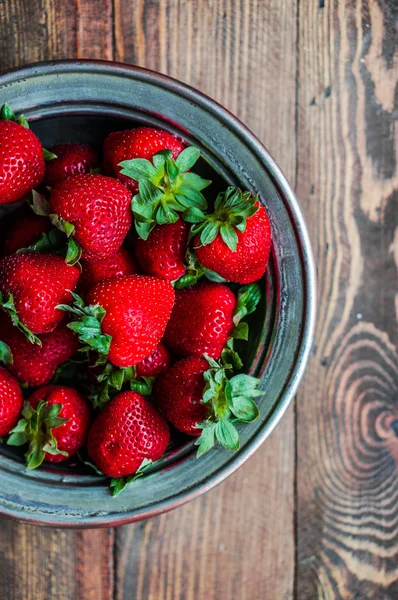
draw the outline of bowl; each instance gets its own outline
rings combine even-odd
[[[116,498],[111,497],[105,480],[83,469],[75,470],[67,466],[47,467],[31,472],[26,470],[20,453],[4,445],[0,449],[0,514],[35,524],[59,527],[84,527],[113,526],[144,519],[172,509],[211,489],[235,471],[257,450],[281,419],[293,397],[304,371],[312,343],[315,317],[315,283],[314,266],[307,229],[295,196],[279,167],[258,139],[235,117],[224,108],[198,91],[166,76],[136,67],[101,61],[64,61],[35,64],[0,75],[0,106],[7,101],[17,113],[23,112],[46,148],[60,141],[76,141],[99,144],[110,131],[144,123],[167,129],[200,148],[204,158],[203,169],[211,168],[216,178],[258,193],[270,216],[272,226],[273,248],[270,264],[263,282],[264,300],[259,310],[251,319],[252,337],[245,356],[246,371],[260,378],[264,395],[259,401],[261,418],[241,429],[241,448],[234,454],[220,447],[196,460],[192,440],[170,454],[146,477],[139,479]]]

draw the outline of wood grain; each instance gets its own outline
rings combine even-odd
[[[84,531],[76,532],[41,529],[0,520],[0,598],[10,600],[113,600],[113,530]],[[81,0],[40,0],[34,1],[0,0],[0,70],[41,60],[72,58],[76,57],[112,58],[113,48],[112,25],[112,0]]]
[[[112,561],[113,531],[95,530],[77,532],[42,529],[0,520],[0,597],[9,600],[113,600],[113,565]]]
[[[236,474],[214,491],[190,505],[143,524],[128,526],[117,532],[117,600],[157,600],[205,598],[211,600],[236,598],[280,600],[292,598],[294,575],[294,412],[290,410],[281,425],[257,455]],[[167,73],[196,87],[222,103],[242,118],[264,142],[278,160],[289,177],[294,179],[296,159],[295,151],[296,3],[273,0],[266,2],[213,1],[195,2],[180,0],[152,2],[115,0],[116,59],[134,63]],[[250,27],[255,18],[256,28]]]
[[[398,597],[398,424],[397,290],[397,234],[398,216],[396,134],[394,130],[394,96],[397,80],[397,56],[394,39],[393,3],[365,1],[325,2],[323,7],[307,0],[299,4],[298,193],[305,208],[315,246],[318,269],[319,309],[317,334],[313,356],[297,401],[298,460],[297,467],[297,537],[298,541],[297,598],[392,599]]]

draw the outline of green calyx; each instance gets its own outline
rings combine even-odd
[[[107,355],[109,351],[112,336],[102,333],[102,322],[106,313],[105,309],[99,305],[90,305],[86,306],[82,298],[76,294],[72,293],[74,303],[71,305],[62,304],[57,306],[58,309],[68,312],[75,319],[67,325],[73,331],[78,334],[80,341],[85,345],[79,351],[96,350],[99,354]]]
[[[125,477],[116,478],[112,478],[110,482],[110,490],[113,497],[118,496],[126,487],[126,486],[144,475],[148,468],[154,465],[156,463],[150,459],[144,458],[140,466],[135,473],[129,476]]]
[[[162,225],[176,222],[179,217],[178,213],[184,213],[192,207],[197,207],[202,210],[206,210],[207,204],[202,192],[211,182],[194,173],[188,172],[198,160],[201,151],[192,146],[183,150],[174,161],[171,150],[164,150],[156,154],[152,160],[138,159],[129,160],[119,163],[122,174],[138,182],[139,192],[132,200],[132,210],[134,217],[136,230],[139,236],[146,240],[153,229],[157,224]]]
[[[26,118],[23,114],[17,117],[12,109],[8,104],[4,104],[1,109],[0,114],[0,120],[6,120],[14,122],[19,124],[28,129],[30,129],[29,124]],[[53,159],[58,157],[51,152],[43,148],[43,152],[44,160],[47,161]]]
[[[0,362],[1,362],[6,365],[11,365],[13,362],[13,357],[11,351],[11,350],[7,344],[1,340],[0,341]]]
[[[26,337],[32,344],[38,344],[40,347],[42,344],[41,340],[19,319],[14,302],[13,296],[10,293],[6,298],[4,294],[0,290],[0,306],[10,317],[13,325],[17,327]]]
[[[4,104],[1,109],[0,114],[0,120],[6,120],[18,123],[19,124],[28,129],[29,129],[29,125],[27,120],[24,115],[17,117],[12,109],[8,104]]]
[[[96,387],[95,392],[90,396],[95,407],[101,408],[110,400],[112,396],[123,389],[129,389],[138,393],[144,396],[148,396],[152,393],[152,389],[155,377],[137,377],[135,366],[124,368],[118,368],[107,362],[106,356],[100,356],[93,367],[104,366],[103,371],[97,376],[97,380],[100,385]]]
[[[177,280],[172,283],[176,289],[183,289],[191,286],[195,284],[204,276],[209,280],[213,282],[224,283],[226,282],[226,280],[214,272],[206,268],[200,264],[194,252],[188,247],[185,258],[186,269],[186,273]]]
[[[250,423],[257,419],[259,415],[258,408],[253,398],[263,395],[262,391],[258,389],[259,379],[245,374],[239,374],[229,379],[226,372],[232,369],[232,365],[222,364],[204,355],[210,367],[204,374],[205,385],[201,402],[208,407],[209,415],[207,420],[197,424],[198,428],[202,429],[202,433],[195,443],[198,447],[197,456],[198,458],[214,447],[216,441],[230,451],[238,451],[240,443],[239,433],[235,425],[237,423]]]
[[[60,454],[67,457],[67,453],[58,449],[56,440],[53,435],[53,430],[68,422],[68,419],[63,419],[58,416],[62,408],[61,404],[48,405],[46,401],[40,400],[36,410],[26,401],[22,413],[23,417],[16,426],[10,433],[7,444],[13,446],[21,446],[29,443],[29,448],[25,456],[27,463],[27,468],[31,470],[36,468],[42,464],[46,453],[54,455]]]
[[[248,340],[249,328],[248,324],[242,320],[255,311],[262,296],[261,288],[258,283],[252,283],[241,287],[238,291],[236,307],[233,317],[234,327],[221,356],[223,363],[230,363],[236,371],[241,369],[243,365],[242,361],[239,355],[234,349],[234,344],[235,340]]]
[[[36,252],[43,253],[50,252],[55,253],[64,257],[67,264],[72,266],[78,263],[81,257],[82,252],[80,248],[72,237],[75,231],[74,225],[54,214],[50,214],[49,204],[47,198],[35,190],[32,190],[32,197],[30,202],[30,206],[34,213],[40,216],[49,217],[55,229],[50,230],[48,233],[43,233],[37,242],[26,248],[21,249],[17,252]]]
[[[223,241],[229,247],[231,251],[235,252],[237,247],[238,237],[236,231],[245,232],[247,219],[254,215],[259,208],[255,205],[258,199],[257,196],[252,198],[250,192],[243,192],[239,189],[230,187],[225,192],[221,192],[217,197],[214,208],[214,213],[209,215],[204,213],[199,206],[195,206],[191,207],[184,213],[183,218],[188,222],[192,223],[192,234],[195,235],[199,234],[200,245],[207,245],[213,242],[219,233]]]

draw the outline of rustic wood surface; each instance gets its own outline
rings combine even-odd
[[[310,227],[318,269],[319,310],[317,334],[310,365],[294,406],[260,451],[242,469],[209,494],[173,512],[146,522],[117,529],[78,532],[45,530],[0,520],[0,600],[197,600],[224,600],[347,599],[392,600],[398,598],[398,388],[397,331],[398,295],[397,276],[398,252],[397,137],[394,127],[398,67],[396,22],[397,4],[390,0],[37,0],[0,0],[0,70],[39,60],[79,57],[113,59],[160,70],[199,88],[231,109],[263,140],[297,190]]]

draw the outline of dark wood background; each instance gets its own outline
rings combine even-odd
[[[225,600],[346,599],[393,600],[398,598],[398,437],[397,283],[398,233],[396,102],[398,64],[396,28],[398,4],[393,0],[0,0],[0,70],[40,60],[80,57],[125,61],[167,73],[199,88],[232,110],[263,140],[296,189],[308,221],[318,269],[319,308],[317,333],[312,358],[294,405],[261,450],[241,470],[209,494],[173,512],[142,523],[113,530],[75,531],[44,530],[0,520],[0,600]]]

